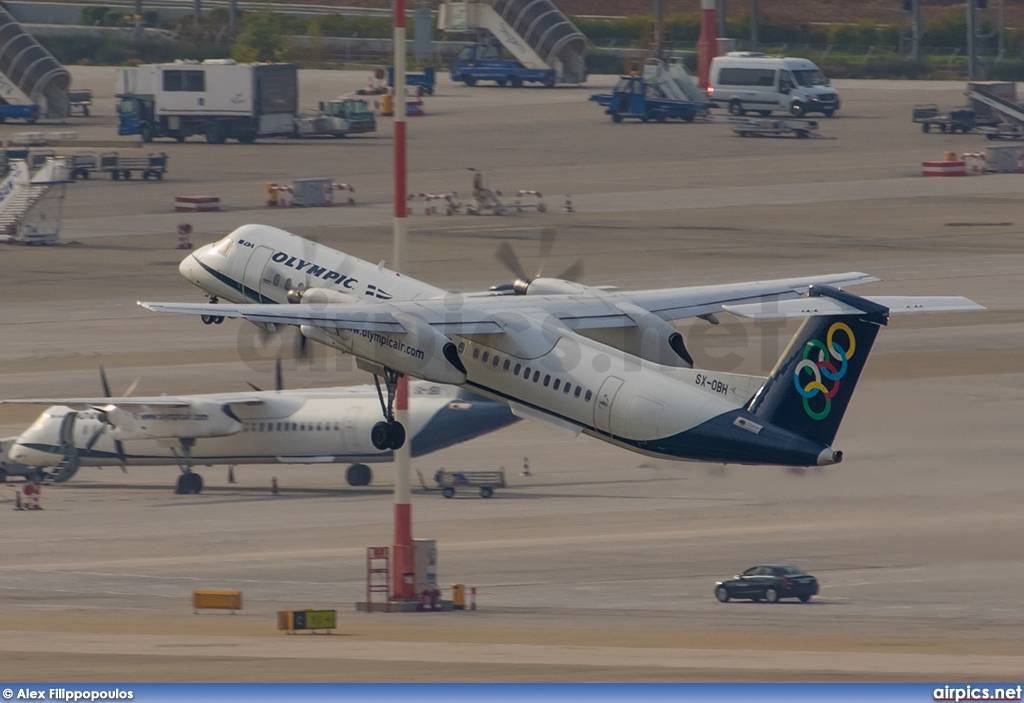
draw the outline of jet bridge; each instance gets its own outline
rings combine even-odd
[[[49,118],[63,118],[69,116],[70,106],[67,91],[71,81],[70,73],[30,34],[5,10],[0,7],[0,99],[10,104],[39,104],[41,116]]]
[[[489,33],[526,68],[550,67],[555,70],[559,83],[580,83],[586,81],[587,73],[585,64],[586,38],[550,0],[479,0],[475,2],[443,2],[439,7],[438,28],[451,33]]]

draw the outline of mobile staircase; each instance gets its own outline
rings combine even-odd
[[[30,34],[4,9],[0,7],[0,100],[3,104],[16,105],[38,105],[40,117],[58,119],[68,117],[71,110],[71,100],[68,91],[71,81],[70,73]]]
[[[582,83],[588,78],[585,62],[586,38],[550,0],[478,0],[467,2],[441,2],[438,14],[438,28],[449,33],[475,36],[481,44],[486,43],[486,35],[491,35],[518,61],[526,68],[552,68],[559,83]]]
[[[9,174],[0,184],[0,241],[29,244],[49,244],[58,242],[66,184],[70,182],[69,170],[64,159],[51,156],[35,174],[31,176],[28,162],[21,160],[11,160]]]

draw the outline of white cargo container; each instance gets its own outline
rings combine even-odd
[[[183,142],[190,135],[203,134],[210,143],[222,143],[229,137],[248,144],[261,136],[290,135],[296,130],[294,120],[298,105],[297,69],[291,64],[241,64],[229,59],[198,61],[179,61],[168,64],[153,64],[117,69],[115,80],[115,93],[119,99],[119,135],[139,134],[147,142],[157,137],[171,137]]]

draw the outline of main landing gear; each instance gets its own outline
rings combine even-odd
[[[204,313],[201,317],[202,322],[207,325],[218,325],[223,323],[225,318],[223,316],[205,315]],[[216,304],[219,302],[219,298],[215,295],[211,295],[209,299],[209,304]]]
[[[180,438],[181,454],[175,451],[174,454],[178,461],[182,474],[178,477],[175,489],[175,494],[183,495],[188,494],[200,494],[203,488],[203,480],[201,475],[191,472],[191,450],[195,443],[195,438]]]
[[[387,398],[386,403],[381,389],[380,378],[375,373],[374,378],[384,417],[384,421],[376,423],[371,430],[371,443],[379,450],[396,450],[404,445],[406,438],[406,431],[403,425],[394,419],[394,401],[398,380],[402,374],[390,369],[384,368],[384,379],[387,392]]]

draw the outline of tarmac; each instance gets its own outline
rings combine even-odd
[[[614,124],[588,96],[609,89],[615,77],[594,75],[585,87],[502,89],[441,83],[422,117],[409,119],[410,191],[469,195],[473,167],[507,196],[519,189],[541,190],[550,211],[490,216],[411,216],[409,274],[455,291],[479,291],[511,277],[492,256],[500,241],[511,241],[528,271],[536,269],[541,230],[555,228],[558,240],[543,272],[553,275],[583,256],[586,284],[635,288],[706,284],[861,270],[882,279],[854,290],[863,294],[966,295],[988,308],[983,312],[895,317],[882,331],[834,445],[846,454],[842,465],[804,471],[655,460],[527,422],[414,461],[421,471],[506,468],[511,486],[489,498],[414,490],[414,535],[438,540],[440,582],[478,588],[476,612],[360,614],[354,604],[366,597],[366,548],[391,544],[393,471],[378,464],[371,487],[346,487],[341,466],[236,467],[237,484],[227,484],[227,467],[200,468],[208,488],[199,496],[173,495],[176,467],[82,469],[69,483],[43,488],[42,511],[13,512],[14,481],[0,488],[0,660],[5,681],[1019,681],[1024,665],[1024,615],[1018,601],[1024,570],[1020,420],[1024,390],[1022,174],[921,179],[919,163],[992,145],[979,135],[924,134],[909,118],[914,103],[961,104],[962,83],[836,81],[844,105],[833,119],[818,119],[822,139],[739,139],[726,124]],[[135,301],[201,301],[201,293],[179,277],[176,227],[191,223],[196,246],[252,221],[279,226],[374,262],[391,256],[391,119],[379,118],[379,132],[336,140],[263,140],[253,145],[155,142],[140,149],[171,156],[164,181],[89,179],[67,187],[61,247],[5,247],[0,254],[0,398],[99,394],[98,366],[105,367],[117,394],[139,378],[136,394],[230,391],[272,384],[273,358],[290,355],[291,336],[266,341],[238,323],[206,328],[193,319],[146,312]],[[795,327],[750,324],[723,315],[723,325],[688,320],[679,325],[699,366],[750,373],[769,372]],[[790,562],[819,577],[823,592],[808,604],[717,603],[713,584],[756,563]],[[94,90],[94,115],[48,127],[94,142],[116,139],[112,68],[73,67],[74,86]],[[267,208],[264,184],[320,176],[355,185],[356,207]],[[310,365],[285,362],[288,387],[367,382],[350,359],[319,349]],[[300,95],[304,107],[366,85],[363,73],[302,71]],[[336,608],[339,627],[330,635],[286,635],[275,630],[277,610]],[[189,595],[198,587],[242,590],[243,611],[193,614]],[[173,213],[176,195],[217,195],[223,213]],[[0,433],[14,436],[39,409],[2,406]],[[49,128],[6,123],[0,137]],[[532,476],[518,475],[527,455]],[[271,476],[283,490],[270,496]]]

